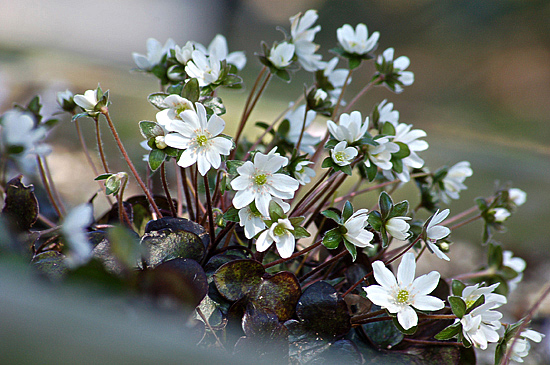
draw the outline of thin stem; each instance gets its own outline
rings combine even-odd
[[[211,247],[210,248],[211,250],[214,246],[215,234],[215,225],[213,215],[211,198],[209,184],[207,175],[204,175],[203,178],[206,198],[207,206],[207,210],[209,222],[209,230]]]
[[[267,264],[264,264],[264,268],[266,269],[271,267],[285,262],[305,254],[310,251],[318,247],[322,244],[322,240],[320,240],[315,243],[304,249],[295,253],[289,257],[287,258],[282,258],[274,261]]]
[[[454,225],[450,227],[451,231],[461,227],[477,220],[481,218],[481,214],[478,215],[473,217],[472,217],[464,221]]]
[[[446,226],[456,221],[460,220],[473,213],[479,210],[478,206],[474,206],[452,217],[447,219],[440,224]]]
[[[181,175],[179,172],[178,166],[176,161],[174,158],[174,164],[176,173],[177,195],[177,216],[179,217],[183,216],[183,184]]]
[[[313,221],[317,215],[325,205],[325,204],[333,195],[347,177],[347,175],[346,174],[342,174],[340,178],[334,183],[332,187],[325,195],[325,196],[320,202],[312,213],[308,220],[304,225],[306,227],[310,225]],[[311,207],[308,207],[307,211]]]
[[[237,145],[245,125],[250,113],[252,108],[255,103],[251,106],[251,101],[258,86],[262,78],[267,70],[267,66],[264,66],[258,75],[254,84],[245,103],[243,110],[243,114],[242,114],[240,123],[237,129],[235,139],[234,138],[235,145]],[[229,157],[233,158],[236,148]]]
[[[348,250],[345,250],[335,256],[331,259],[318,266],[309,272],[302,276],[299,280],[301,282],[305,281],[308,278],[316,274],[321,270],[330,265],[334,262],[340,259],[350,252],[346,251]]]
[[[191,195],[189,191],[188,179],[187,178],[186,173],[186,169],[182,167],[180,167],[180,175],[182,179],[182,183],[185,197],[186,201],[187,209],[188,214],[191,221],[195,221],[195,216],[191,200]]]
[[[145,194],[148,201],[157,216],[157,219],[162,218],[162,215],[151,194],[140,177],[138,173],[128,155],[117,132],[113,122],[110,117],[107,106],[101,109],[101,113],[105,116],[114,138],[123,156],[131,170],[136,180]]]
[[[96,137],[97,144],[100,157],[103,167],[105,173],[109,173],[109,170],[107,162],[103,148],[103,146],[100,129],[99,122],[98,118],[96,117],[94,118],[93,118],[95,123]]]
[[[372,87],[374,86],[374,84],[382,80],[383,76],[381,75],[376,79],[370,82],[352,99],[346,107],[343,113],[347,113],[356,102]]]
[[[302,196],[300,200],[295,206],[289,215],[290,216],[294,216],[298,209],[306,200],[315,190],[323,181],[329,175],[332,170],[332,168],[327,170],[325,174],[315,182],[315,184],[311,186],[307,192]]]
[[[196,309],[196,311],[213,335],[219,347],[225,351],[225,349],[224,347],[213,328],[211,326],[208,320],[198,306]]]
[[[306,125],[308,111],[310,110],[308,105],[306,104],[305,112],[301,129],[298,141],[297,142],[295,148],[296,153],[299,154],[299,151],[300,147],[303,137]]]
[[[499,365],[504,365],[508,364],[513,351],[514,346],[521,334],[525,329],[530,322],[532,318],[535,314],[545,298],[550,294],[550,283],[547,283],[542,293],[529,310],[526,315],[523,319],[521,324],[517,330],[511,343],[508,347],[506,352]]]
[[[335,120],[338,115],[338,110],[341,104],[343,98],[344,92],[346,89],[350,79],[353,72],[354,71],[350,69],[347,75],[341,90],[341,92],[339,96],[331,116],[331,120]]]
[[[125,210],[123,203],[123,197],[124,191],[128,181],[128,178],[126,173],[124,173],[123,182],[122,182],[120,190],[117,196],[118,204],[119,221],[120,221],[122,225],[123,221],[128,227],[128,228],[132,228],[132,224]]]
[[[463,281],[473,279],[481,277],[491,276],[495,274],[495,273],[494,269],[490,268],[488,269],[487,269],[472,273],[467,273],[458,275],[454,277],[450,280],[448,281],[451,282],[452,280],[456,280]]]
[[[53,194],[64,216],[66,213],[66,211],[61,198],[59,194],[58,190],[55,185],[55,183],[52,177],[48,162],[45,156],[42,157],[47,178],[48,178],[52,191]]]
[[[415,344],[427,345],[431,346],[435,345],[436,346],[456,346],[461,347],[463,346],[462,342],[444,341],[419,340],[405,337],[404,339],[403,337],[403,341]]]
[[[199,213],[198,215],[199,209],[199,198],[198,179],[198,172],[196,164],[195,166],[191,171],[193,179],[193,183],[195,195],[195,203],[196,213],[197,211],[195,222],[199,222]]]
[[[165,163],[164,161],[161,165],[161,169],[160,173],[163,187],[170,209],[172,216],[173,217],[177,217],[177,212],[171,197],[168,186],[166,178],[166,174]]]
[[[63,215],[53,196],[52,191],[45,172],[41,157],[37,154],[37,161],[39,169],[40,176],[47,193],[49,199],[52,205],[58,216],[62,219]]]
[[[87,161],[90,166],[91,167],[95,177],[99,175],[99,173],[89,153],[85,140],[84,140],[78,119],[77,118],[74,122],[77,134],[79,140]],[[98,184],[103,187],[103,185],[98,180]]]

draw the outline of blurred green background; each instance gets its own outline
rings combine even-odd
[[[191,39],[207,45],[218,32],[227,36],[230,51],[245,50],[249,61],[243,75],[249,88],[261,66],[253,53],[260,50],[260,41],[272,42],[283,38],[276,25],[289,29],[288,17],[311,8],[318,9],[322,29],[315,38],[326,61],[333,56],[327,51],[336,45],[336,29],[343,24],[366,23],[370,32],[381,31],[378,53],[389,47],[395,47],[396,56],[405,55],[412,59],[409,69],[415,73],[415,83],[399,95],[378,87],[357,104],[364,115],[370,113],[374,104],[388,98],[400,112],[400,121],[425,130],[430,149],[421,155],[432,169],[466,160],[471,162],[475,174],[465,182],[469,188],[450,207],[452,212],[457,213],[472,206],[474,197],[492,194],[496,179],[527,191],[527,203],[507,222],[508,232],[494,237],[529,263],[526,272],[527,286],[519,290],[512,312],[520,316],[550,276],[547,263],[550,257],[550,209],[549,205],[550,153],[550,2],[539,0],[489,0],[479,1],[425,0],[347,0],[343,1],[301,0],[283,1],[261,0],[163,0],[152,2],[141,0],[98,1],[82,3],[54,0],[45,2],[0,0],[0,112],[6,111],[15,102],[26,103],[36,92],[41,94],[48,113],[55,113],[55,93],[68,88],[78,94],[98,84],[111,91],[112,115],[136,161],[144,153],[137,144],[141,139],[137,126],[139,120],[155,120],[155,109],[145,101],[148,94],[159,89],[153,78],[132,71],[132,52],[145,53],[145,41],[150,36],[163,42],[170,36],[180,45]],[[90,192],[96,188],[78,147],[73,126],[66,118],[51,135],[54,153],[49,160],[69,205],[89,200]],[[280,80],[273,80],[251,119],[269,121],[302,92],[304,83],[311,83],[311,75],[300,71],[293,79],[290,88]],[[470,250],[479,246],[482,225],[476,223],[452,233],[453,251],[465,246],[464,256],[457,254],[455,263],[472,268],[484,260]],[[234,130],[247,94],[243,92],[225,91],[220,94],[227,106],[228,133]],[[373,68],[369,63],[356,72],[348,95],[358,90],[370,79]],[[105,133],[107,146],[113,156],[119,155],[111,138]],[[89,145],[93,146],[92,123],[82,123],[89,136]],[[124,170],[123,161],[113,157],[110,164]],[[399,197],[404,198],[414,189],[406,189]],[[541,310],[548,316],[550,305]]]

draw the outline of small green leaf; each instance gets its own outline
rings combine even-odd
[[[106,194],[109,195],[111,194],[116,195],[120,189],[121,183],[121,181],[116,174],[112,174],[105,182]]]
[[[231,175],[238,175],[238,173],[237,169],[245,163],[245,161],[235,160],[227,160],[226,163],[228,169],[228,173]]]
[[[288,133],[290,129],[290,123],[288,119],[284,119],[280,124],[277,130],[278,133],[282,136],[287,136]]]
[[[395,128],[392,123],[384,123],[383,127],[382,128],[382,134],[386,135],[390,135],[394,136],[396,135],[396,131]]]
[[[393,156],[398,159],[402,159],[407,157],[410,156],[410,150],[407,144],[406,144],[402,142],[393,142],[396,143],[399,147],[400,148],[398,152],[392,154],[392,156]],[[385,123],[385,125],[390,124],[392,123]]]
[[[489,246],[488,251],[488,263],[489,267],[500,268],[502,267],[503,261],[503,255],[502,246],[501,246],[497,244],[492,244],[492,242]]]
[[[409,203],[405,200],[394,205],[390,215],[390,217],[406,216],[408,212],[409,207]]]
[[[344,238],[344,243],[346,248],[351,255],[352,257],[352,259],[353,263],[356,259],[357,255],[357,249],[355,245],[348,241]]]
[[[323,160],[321,168],[330,168],[334,166],[336,166],[333,161],[331,157],[327,157]]]
[[[156,122],[150,121],[140,121],[139,123],[140,131],[143,137],[147,139],[153,138],[158,136],[162,136],[164,135],[164,131],[162,127]]]
[[[153,93],[148,96],[148,101],[154,106],[158,109],[161,110],[166,109],[167,107],[164,102],[165,98],[170,95],[169,94],[161,92],[156,92],[158,93]]]
[[[354,57],[350,57],[349,60],[349,69],[352,70],[360,66],[362,60],[360,59],[362,58]]]
[[[448,299],[449,302],[453,313],[454,314],[459,318],[461,318],[466,314],[467,306],[463,299],[461,297],[457,296],[449,296]]]
[[[371,162],[369,166],[366,166],[367,176],[367,177],[369,181],[373,181],[375,178],[377,174],[378,170],[377,166],[373,163]]]
[[[375,231],[380,231],[381,228],[383,224],[380,213],[377,211],[372,211],[369,213],[368,220],[369,223]]]
[[[326,248],[330,249],[334,249],[338,247],[343,238],[340,231],[339,227],[330,230],[326,232],[323,238],[323,244]]]
[[[275,75],[284,81],[289,82],[290,82],[291,78],[289,73],[287,70],[281,69],[277,69],[275,73]]]
[[[296,240],[300,239],[301,238],[310,237],[311,235],[306,229],[300,226],[296,227],[294,227],[294,236]]]
[[[286,218],[286,216],[282,208],[273,200],[271,200],[269,204],[269,213],[271,220],[275,222],[282,218]]]
[[[335,147],[339,142],[339,141],[335,139],[331,139],[325,144],[324,148],[327,149],[331,149]]]
[[[344,205],[342,213],[342,217],[344,222],[348,220],[353,214],[353,207],[351,203],[352,202],[347,201],[346,202]]]
[[[461,324],[462,323],[458,322],[457,323],[450,325],[434,336],[435,339],[440,340],[448,340],[454,337],[461,332],[462,328]]]
[[[192,78],[186,83],[181,92],[181,96],[186,99],[187,99],[193,103],[197,102],[199,100],[200,94],[200,89],[198,81],[196,78]]]
[[[458,296],[462,296],[462,293],[466,285],[461,282],[457,280],[453,279],[452,281],[452,285],[451,286],[453,295]]]
[[[216,115],[222,115],[226,113],[226,109],[223,103],[221,98],[217,97],[209,97],[203,101],[203,105],[206,107],[211,109]]]
[[[163,150],[156,149],[152,149],[149,154],[148,161],[150,168],[152,171],[156,171],[161,165],[165,160],[165,154],[161,151]]]
[[[387,219],[387,218],[393,207],[393,202],[390,196],[384,191],[380,194],[379,199],[379,206],[381,211],[381,215],[383,220]]]
[[[96,177],[94,180],[99,181],[101,180],[105,180],[112,176],[114,174],[108,173],[106,174],[102,174]]]
[[[240,219],[238,214],[239,210],[233,207],[231,207],[223,214],[223,218],[225,221],[232,222],[240,222]]]
[[[340,224],[342,223],[342,221],[340,217],[337,213],[332,210],[326,210],[321,212],[321,214],[325,216],[327,218],[331,219],[336,222]]]

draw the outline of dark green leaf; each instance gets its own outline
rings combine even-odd
[[[360,66],[362,59],[357,57],[350,57],[349,60],[349,69],[352,70]]]
[[[139,123],[140,131],[143,137],[147,139],[150,139],[158,136],[162,136],[164,135],[164,131],[162,127],[156,122],[150,121],[140,121]]]
[[[352,257],[352,259],[353,263],[356,259],[357,255],[357,249],[355,245],[348,241],[344,238],[344,243],[346,248],[351,255]]]
[[[332,210],[324,210],[326,211],[322,211],[321,214],[330,219],[340,224],[343,223],[340,217],[337,213]]]
[[[141,253],[142,247],[140,244],[139,237],[133,232],[121,226],[116,226],[108,230],[108,240],[110,244],[110,251],[116,259],[128,269],[136,268],[141,259]]]
[[[454,324],[447,327],[436,335],[434,337],[435,339],[440,340],[448,340],[458,335],[462,330],[462,326],[460,322],[458,322]]]
[[[153,93],[148,96],[148,101],[154,106],[158,109],[161,110],[166,109],[167,107],[164,102],[165,98],[170,95],[169,94],[161,92],[156,92],[158,93]]]
[[[194,103],[198,101],[200,96],[200,89],[198,81],[196,78],[191,78],[193,79],[188,80],[181,92],[181,96],[186,99]]]
[[[301,238],[310,237],[311,235],[306,229],[300,226],[296,227],[294,227],[294,236],[296,240],[300,239]]]
[[[396,143],[399,147],[400,148],[398,152],[392,154],[392,156],[398,159],[402,159],[408,157],[410,154],[410,150],[407,144],[406,144],[402,142],[393,142]],[[385,123],[385,125],[390,124],[391,126],[391,123]]]
[[[294,313],[295,308],[302,293],[299,282],[295,276],[289,272],[283,271],[267,278],[262,278],[249,294],[249,299],[258,307],[271,310],[275,313],[280,320],[284,321],[290,319]]]
[[[284,119],[280,124],[278,128],[277,127],[277,132],[282,136],[287,136],[288,133],[290,129],[290,121],[289,123],[288,119]]]
[[[151,170],[152,171],[156,171],[162,164],[165,160],[166,156],[163,151],[155,148],[154,148],[149,152],[148,161],[149,166]]]
[[[65,255],[62,254],[56,251],[47,251],[35,256],[32,260],[33,266],[37,268],[40,272],[50,279],[55,281],[60,280],[65,276],[68,270],[65,264]]]
[[[488,250],[488,263],[489,267],[500,268],[502,267],[503,259],[503,255],[502,246],[501,246],[497,244],[490,244]]]
[[[245,163],[245,161],[235,160],[227,160],[226,163],[228,171],[229,174],[234,175],[238,175],[238,173],[237,169]]]
[[[2,210],[2,215],[6,217],[13,227],[18,231],[27,231],[33,226],[37,219],[39,210],[37,200],[34,193],[34,185],[25,186],[21,181],[23,175],[20,175],[7,182],[5,189],[5,197],[4,206]]]
[[[329,249],[334,249],[338,247],[343,238],[340,232],[339,228],[335,228],[326,232],[324,237],[323,238],[323,245]]]
[[[280,205],[273,200],[271,200],[269,204],[269,214],[272,221],[275,222],[279,220],[279,219],[286,218],[286,216],[283,210]]]
[[[484,304],[485,302],[485,296],[483,295],[481,295],[473,304],[469,305],[466,311],[466,315],[467,314],[471,313],[474,309]]]
[[[384,123],[383,127],[382,128],[382,134],[394,136],[396,135],[396,131],[395,128],[392,123]]]
[[[374,230],[379,231],[380,231],[383,224],[382,221],[380,213],[377,211],[371,211],[369,214],[368,218],[368,222],[372,227]]]
[[[387,321],[374,322],[362,325],[363,330],[371,342],[376,346],[381,349],[390,349],[399,344],[403,340],[404,336],[395,326],[391,320],[385,320]],[[376,317],[384,316],[387,314],[382,314]]]
[[[390,216],[391,217],[406,216],[408,212],[409,207],[409,203],[405,200],[394,205],[391,213]]]
[[[386,220],[393,207],[393,202],[390,196],[384,191],[380,194],[379,199],[379,208],[380,206],[382,220]]]
[[[459,318],[461,318],[466,314],[467,306],[463,299],[461,297],[457,296],[449,296],[448,299],[449,302],[453,313],[454,314]]]
[[[177,258],[188,258],[199,262],[203,259],[206,250],[206,246],[201,238],[196,233],[181,229],[173,228],[164,228],[157,230],[148,232],[142,237],[141,242],[144,252],[144,260],[150,266],[156,266],[163,262]]]
[[[346,202],[344,205],[344,207],[342,213],[342,219],[345,223],[353,214],[353,207],[351,203],[352,202],[347,201]]]
[[[226,113],[226,109],[223,103],[221,98],[217,97],[208,97],[207,99],[203,101],[203,105],[208,108],[209,108],[217,115],[222,115]]]
[[[232,222],[240,222],[240,219],[238,214],[239,210],[233,207],[231,207],[224,213],[223,217],[225,221]]]
[[[226,299],[232,301],[236,301],[242,298],[255,289],[260,283],[265,272],[265,270],[262,264],[253,260],[235,260],[222,265],[213,276],[216,287],[220,294]]]
[[[461,282],[457,280],[453,279],[452,281],[452,285],[451,286],[453,295],[458,296],[462,296],[462,293],[466,285]]]

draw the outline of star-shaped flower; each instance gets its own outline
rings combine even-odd
[[[278,69],[283,69],[290,65],[292,61],[295,51],[295,45],[287,42],[283,42],[271,48],[270,54],[268,58],[271,63]]]
[[[345,141],[350,144],[354,143],[363,137],[367,131],[369,124],[369,118],[367,117],[363,123],[361,113],[358,111],[354,111],[350,114],[344,113],[340,116],[338,125],[331,120],[327,121],[327,126],[333,137],[339,141]]]
[[[340,44],[345,51],[351,54],[364,55],[375,49],[378,40],[380,35],[379,32],[374,32],[369,38],[368,34],[368,30],[365,24],[361,23],[357,25],[355,31],[351,25],[346,24],[337,30],[337,37]]]
[[[184,167],[188,167],[196,163],[199,171],[204,177],[211,167],[219,168],[221,163],[221,155],[228,155],[233,145],[231,141],[225,137],[219,136],[225,127],[225,122],[218,116],[214,114],[208,120],[204,106],[199,103],[195,103],[196,110],[186,110],[179,114],[181,119],[173,121],[166,127],[169,132],[175,132],[167,134],[164,141],[168,146],[180,149],[185,149],[178,161],[178,165]]]
[[[373,233],[365,229],[368,224],[368,218],[367,209],[360,209],[355,212],[344,222],[344,226],[347,232],[343,235],[344,239],[356,246],[361,248],[368,247],[374,247],[370,242],[374,237]]]
[[[202,52],[198,50],[194,50],[192,53],[192,59],[186,64],[185,71],[189,77],[197,79],[200,87],[206,86],[216,82],[220,76],[221,72],[221,67],[219,59],[214,55],[207,56]]]
[[[351,164],[356,156],[358,155],[358,150],[354,147],[347,147],[346,141],[340,141],[331,151],[331,155],[332,159],[337,165],[341,166],[345,166]]]
[[[275,242],[277,250],[282,258],[287,258],[291,256],[295,247],[295,238],[293,234],[294,228],[289,220],[285,218],[280,218],[259,236],[256,242],[257,251],[262,252],[266,250]]]
[[[426,237],[425,241],[430,251],[434,253],[438,258],[448,261],[450,260],[448,256],[444,254],[436,244],[437,241],[446,237],[450,234],[451,230],[445,226],[437,225],[446,219],[450,212],[450,209],[446,209],[441,212],[440,213],[438,209],[436,212],[431,218],[428,223],[426,227]]]
[[[382,261],[376,261],[372,264],[374,277],[380,285],[371,285],[364,288],[368,297],[373,303],[386,309],[391,313],[396,313],[399,324],[406,330],[416,326],[418,323],[418,317],[413,307],[419,310],[428,311],[434,311],[444,308],[444,303],[441,299],[428,295],[438,286],[440,275],[436,270],[414,279],[416,267],[415,257],[413,253],[407,251],[404,255],[397,271],[397,279],[390,270],[386,267]]]

